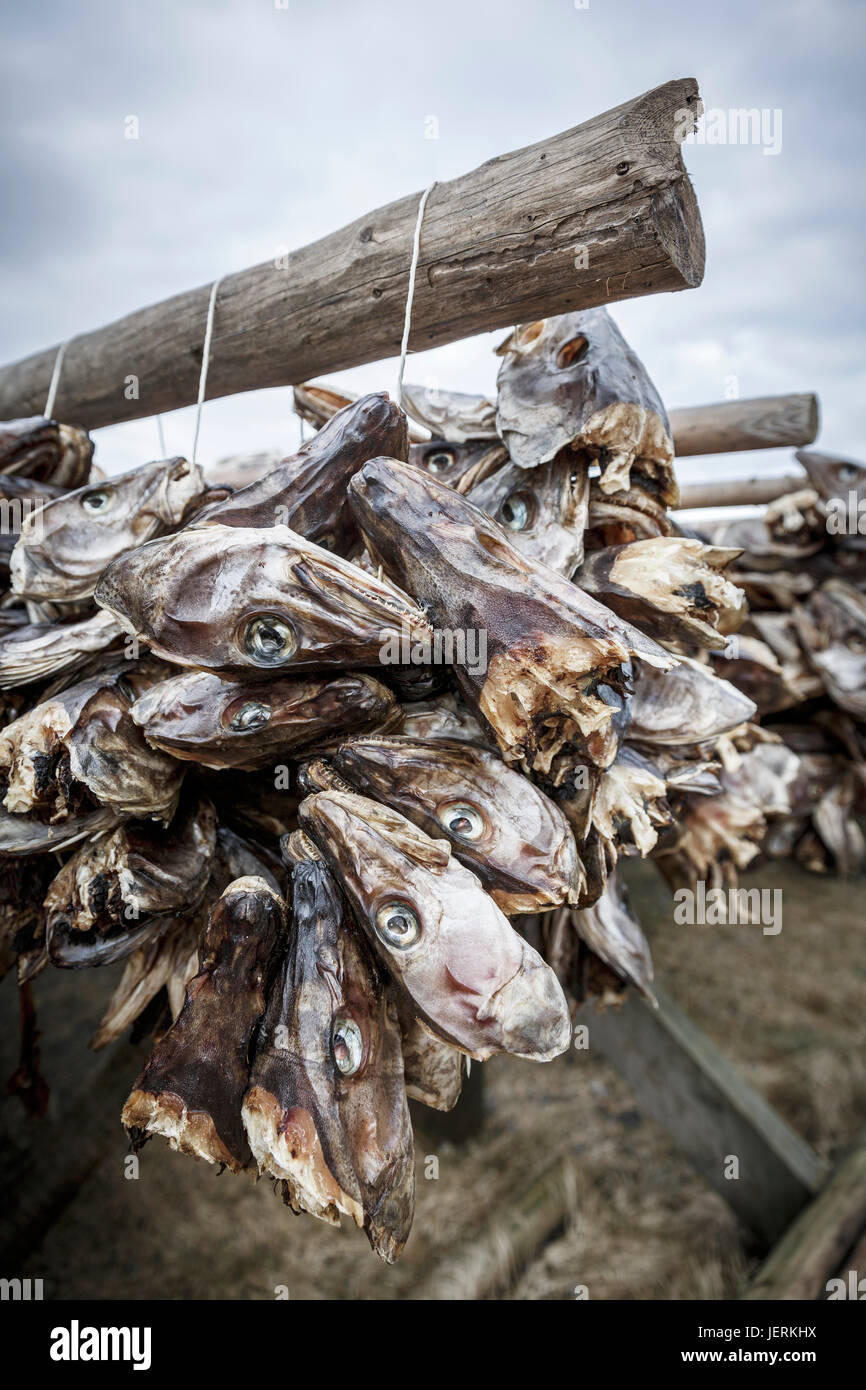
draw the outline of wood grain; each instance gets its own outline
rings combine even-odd
[[[476,170],[433,189],[424,219],[409,348],[419,350],[535,318],[699,284],[704,271],[704,242],[699,210],[680,152],[685,120],[700,110],[697,83],[685,78],[670,82],[550,139],[490,160]],[[398,354],[419,193],[415,192],[288,256],[224,277],[218,293],[207,398],[292,383]],[[196,399],[210,286],[206,284],[69,341],[53,414],[59,419],[92,428],[189,405]],[[42,413],[57,345],[0,369],[0,419]],[[138,399],[125,399],[128,377],[138,378]]]
[[[811,393],[793,394],[745,399],[672,410],[669,415],[676,455],[680,457],[809,444],[815,439],[819,426],[819,405],[817,397]]]

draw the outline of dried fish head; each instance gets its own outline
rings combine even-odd
[[[810,483],[825,502],[840,498],[847,503],[849,493],[854,492],[858,504],[866,498],[866,466],[845,457],[809,449],[798,449],[795,456],[805,469]]]
[[[588,523],[589,497],[589,476],[586,462],[569,450],[563,450],[547,463],[530,470],[510,462],[466,493],[470,501],[492,516],[509,531],[516,546],[530,558],[538,560],[570,578],[584,556],[584,533]]]
[[[334,761],[339,771],[357,790],[389,805],[434,837],[445,835],[451,843],[453,854],[476,874],[497,905],[507,914],[540,911],[568,902],[578,902],[583,872],[571,831],[560,809],[529,780],[503,763],[495,753],[463,742],[426,741],[395,735],[352,738],[341,747]]]
[[[457,651],[455,670],[462,694],[491,727],[506,761],[521,761],[527,770],[545,771],[560,748],[570,744],[593,763],[609,765],[619,742],[611,723],[627,684],[627,665],[634,653],[663,670],[675,666],[676,659],[553,570],[519,552],[505,530],[466,499],[411,466],[381,458],[367,464],[350,485],[350,493],[368,544],[395,580],[417,596],[438,629],[473,635],[484,648],[485,660],[472,662]]]
[[[463,1054],[457,1049],[435,1037],[423,1023],[413,1017],[409,1016],[402,1019],[402,1047],[406,1093],[409,1098],[436,1110],[448,1112],[453,1109],[461,1095],[464,1065]]]
[[[217,769],[232,767],[252,769],[268,766],[279,756],[296,756],[325,741],[347,735],[356,730],[371,730],[380,726],[397,706],[392,693],[373,678],[365,675],[313,676],[229,682],[210,672],[188,671],[151,686],[138,700],[130,713],[150,744],[179,758]]]
[[[841,579],[832,579],[825,582],[795,614],[796,626],[809,663],[820,676],[827,692],[837,705],[859,719],[866,718],[866,595]]]
[[[435,438],[457,443],[497,438],[496,405],[482,396],[403,383],[401,401],[408,414],[419,424],[429,429]]]
[[[684,657],[673,671],[664,673],[640,662],[630,705],[629,739],[653,745],[687,745],[703,743],[720,736],[752,718],[756,712],[755,703],[729,682],[718,678],[709,668],[690,658]]]
[[[499,441],[473,440],[458,444],[439,438],[435,438],[427,442],[410,445],[410,464],[428,472],[457,491],[465,495],[476,485],[508,463],[508,453]]]
[[[497,430],[514,462],[527,469],[548,461],[566,446],[586,451],[602,468],[601,491],[611,493],[628,489],[632,466],[658,481],[667,505],[675,505],[679,497],[673,471],[673,442],[664,406],[640,359],[628,345],[605,308],[596,308],[538,321],[516,328],[496,351],[504,359],[498,375]]]
[[[655,1003],[655,998],[652,990],[653,968],[649,945],[638,920],[630,907],[627,890],[615,873],[608,878],[604,891],[595,904],[585,909],[570,912],[572,928],[588,947],[621,977],[637,987],[646,997]]]
[[[97,585],[95,600],[125,627],[143,638],[155,652],[181,665],[201,667],[231,676],[282,674],[289,668],[378,665],[383,644],[404,626],[412,638],[430,636],[430,626],[422,610],[403,593],[280,525],[265,530],[212,525],[193,528],[149,543],[110,564]]]
[[[0,423],[0,474],[22,474],[35,480],[54,484],[65,489],[77,488],[85,482],[90,472],[93,454],[93,444],[86,431],[76,426],[63,425],[43,417],[29,417]]]
[[[675,536],[641,540],[590,553],[574,578],[576,583],[626,620],[636,624],[659,640],[681,641],[704,647],[725,647],[725,635],[737,630],[746,615],[745,595],[724,573],[741,552],[704,544],[696,539]]]
[[[489,746],[488,739],[480,725],[467,708],[449,692],[439,695],[427,702],[420,702],[403,705],[402,731],[409,737],[421,739],[447,739]]]
[[[23,625],[12,629],[0,637],[0,691],[32,683],[62,672],[70,672],[80,668],[92,654],[105,650],[122,635],[122,628],[108,612],[98,612],[82,619],[64,623],[49,622]]]
[[[67,603],[90,597],[105,565],[161,532],[179,525],[188,507],[206,490],[202,469],[180,457],[148,464],[57,498],[25,521],[11,559],[12,590],[29,598]]]
[[[249,1079],[248,1053],[255,1027],[263,1013],[276,945],[285,932],[286,906],[261,878],[246,877],[229,884],[212,911],[201,942],[201,969],[188,986],[185,1004],[176,1022],[154,1047],[124,1107],[122,1119],[137,1149],[150,1135],[161,1134],[173,1148],[239,1172],[251,1161],[240,1110]]]
[[[440,1039],[481,1060],[500,1050],[543,1062],[564,1051],[569,1041],[568,1012],[557,979],[533,949],[518,936],[473,873],[452,858],[447,840],[434,840],[400,814],[364,797],[334,790],[307,797],[299,809],[299,824],[314,840],[341,881],[358,918],[378,954],[416,1012]]]
[[[343,1212],[365,1229],[373,1250],[390,1263],[399,1256],[408,1237],[414,1210],[414,1147],[404,1081],[399,1019],[385,980],[324,862],[308,861],[294,865],[292,876],[294,926],[286,955],[274,981],[258,1038],[243,1114],[248,1139],[260,1170],[285,1182],[290,1205],[336,1225]]]

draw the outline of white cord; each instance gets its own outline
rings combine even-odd
[[[164,461],[167,457],[162,418],[158,413],[155,417],[157,426],[159,445],[159,458]]]
[[[45,418],[51,418],[55,403],[62,365],[68,342],[62,342],[58,349],[55,360],[43,414]]]
[[[191,461],[193,465],[197,460],[197,451],[202,410],[205,394],[215,313],[216,298],[222,277],[213,283],[210,294],[200,376],[195,425]]]
[[[420,237],[423,218],[428,199],[438,181],[434,180],[423,193],[419,203],[414,235],[412,256],[409,279],[398,373],[397,390],[397,405],[403,406],[403,378],[408,347],[413,299],[420,248]]]

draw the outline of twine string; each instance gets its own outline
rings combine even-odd
[[[68,340],[60,344],[56,355],[43,414],[45,418],[50,419],[54,408],[61,372],[63,361],[68,344]]]
[[[209,300],[198,393],[191,462],[196,463],[202,411],[205,394],[215,314],[216,299],[222,276],[212,284]]]
[[[428,199],[438,181],[434,180],[424,191],[419,202],[414,235],[403,330],[397,380],[397,404],[403,407],[403,379],[408,348],[413,300],[420,249],[420,238],[423,219]]]

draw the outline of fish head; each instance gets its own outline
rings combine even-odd
[[[845,457],[809,449],[796,450],[796,457],[806,471],[810,484],[826,502],[839,498],[847,502],[849,494],[853,492],[858,503],[866,498],[866,466]]]
[[[177,663],[236,676],[257,674],[264,678],[285,673],[288,668],[378,664],[383,643],[404,626],[410,635],[430,634],[430,625],[421,609],[402,592],[282,526],[263,529],[209,525],[150,542],[111,564],[99,579],[95,601],[117,617],[122,626],[144,639],[154,651]]]
[[[510,532],[516,545],[524,552],[566,575],[570,576],[583,559],[585,529],[588,523],[589,485],[588,466],[579,454],[564,449],[553,459],[534,469],[526,469],[510,462],[467,492],[468,499],[491,515]]]
[[[354,737],[342,745],[333,762],[352,787],[394,808],[433,837],[444,835],[450,841],[453,854],[477,875],[495,902],[507,914],[540,911],[579,898],[581,869],[573,836],[564,815],[540,789],[490,751],[457,741],[415,739],[398,735]]]
[[[435,437],[458,443],[496,438],[495,404],[485,397],[459,392],[443,390],[404,383],[401,389],[401,400],[407,412],[415,421],[429,429]]]
[[[180,458],[147,464],[128,473],[84,487],[49,502],[24,522],[10,564],[13,591],[31,598],[69,602],[90,597],[100,573],[112,560],[150,539],[157,531],[179,524],[189,503],[204,491],[205,483],[201,469]]]
[[[560,986],[542,960],[514,930],[473,873],[452,858],[448,841],[432,839],[398,812],[353,793],[333,790],[309,796],[299,808],[299,821],[340,878],[357,917],[393,980],[438,1037],[481,1059],[501,1050],[544,1061],[568,1046],[568,1014]]]
[[[435,438],[424,443],[411,444],[408,461],[414,466],[422,469],[465,495],[474,486],[507,463],[508,453],[498,440],[473,439],[463,442],[455,442],[440,438]]]

